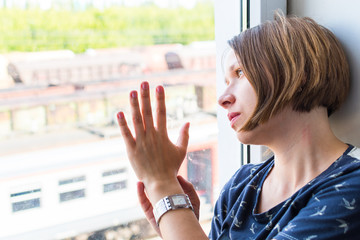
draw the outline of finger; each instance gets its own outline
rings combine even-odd
[[[133,136],[128,126],[123,112],[119,112],[117,115],[118,123],[120,128],[121,134],[124,140],[126,146],[129,147],[134,147],[135,145],[135,141]]]
[[[146,195],[145,190],[144,184],[142,182],[138,182],[137,185],[137,192],[139,201],[145,215],[147,219],[156,232],[157,232],[160,237],[161,235],[161,233],[159,228],[157,225],[155,218],[153,214],[153,208],[149,200]]]
[[[178,175],[177,178],[181,186],[185,193],[186,192],[195,192],[195,189],[193,185],[188,181],[180,175]]]
[[[144,127],[141,114],[140,111],[138,99],[138,95],[136,91],[131,91],[130,94],[130,103],[131,107],[132,119],[134,126],[136,137],[137,139],[143,135],[144,135]]]
[[[179,137],[176,145],[182,149],[186,150],[188,145],[189,137],[189,131],[190,123],[188,122],[181,128]]]
[[[137,192],[139,201],[142,208],[145,214],[147,219],[149,220],[153,218],[154,218],[153,212],[153,208],[150,201],[146,195],[144,185],[142,182],[138,182],[137,185]]]
[[[200,207],[200,200],[193,185],[189,181],[185,180],[182,176],[178,175],[177,178],[182,188],[187,195],[188,195],[191,202],[193,206],[195,215],[199,221]]]
[[[200,201],[195,189],[195,188],[192,183],[186,180],[181,176],[179,175],[177,178],[181,186],[184,191],[189,197],[190,198],[192,203],[194,204],[198,204]]]
[[[165,92],[163,87],[162,86],[158,86],[156,89],[156,126],[159,132],[163,134],[167,134],[166,121],[166,115],[165,96]]]
[[[144,123],[145,127],[145,130],[155,127],[154,126],[152,114],[150,98],[149,89],[149,83],[147,82],[143,82],[141,85],[141,109]]]

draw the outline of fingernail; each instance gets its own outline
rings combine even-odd
[[[137,92],[136,91],[132,91],[131,94],[132,99],[133,98],[137,98]]]
[[[141,88],[144,90],[145,90],[149,89],[149,85],[148,82],[144,82],[141,84]]]
[[[119,119],[124,119],[124,113],[122,112],[118,112],[117,117]]]
[[[158,86],[156,89],[157,92],[159,93],[163,93],[164,91],[163,87],[162,86]]]

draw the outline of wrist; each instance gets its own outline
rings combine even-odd
[[[158,181],[144,182],[145,189],[150,201],[151,202],[153,206],[161,199],[167,196],[177,194],[183,194],[184,192],[180,184],[177,179],[177,178],[173,179],[168,179],[165,181]]]

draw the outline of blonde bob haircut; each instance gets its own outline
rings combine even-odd
[[[289,17],[284,16],[280,13],[275,13],[274,20],[266,22],[253,28],[246,30],[231,39],[228,43],[235,53],[245,75],[254,88],[258,98],[257,104],[252,115],[241,130],[251,130],[268,120],[287,106],[292,106],[293,110],[301,112],[308,112],[316,107],[323,106],[327,108],[329,116],[340,107],[347,97],[349,90],[349,66],[341,45],[332,32],[309,18]]]

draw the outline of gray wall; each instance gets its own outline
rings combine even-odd
[[[360,1],[356,0],[288,0],[287,2],[288,6],[287,13],[299,16],[307,16],[312,18],[319,23],[333,31],[343,45],[350,64],[351,76],[351,91],[347,101],[343,107],[335,114],[331,118],[332,127],[336,135],[344,141],[360,147],[360,60]]]

